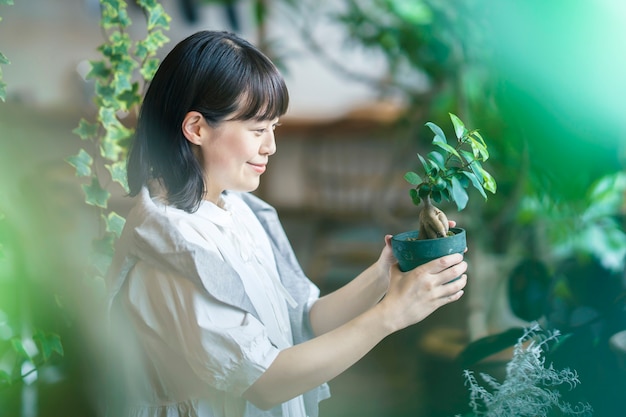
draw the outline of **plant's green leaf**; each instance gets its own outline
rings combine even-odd
[[[413,188],[409,190],[409,194],[414,205],[419,206],[421,202],[421,198],[420,198],[418,193],[416,189]]]
[[[97,61],[95,60],[89,60],[90,69],[86,76],[86,79],[107,79],[111,74],[111,70],[108,66],[106,62],[102,60]]]
[[[112,86],[115,92],[115,96],[118,96],[123,93],[127,91],[131,91],[133,82],[132,81],[132,73],[125,72],[121,71],[116,71],[112,82]]]
[[[426,25],[432,22],[433,18],[433,13],[429,6],[427,6],[424,2],[418,1],[394,1],[389,3],[390,9],[400,18],[409,25]]]
[[[13,337],[12,339],[11,337],[11,345],[13,349],[13,350],[17,355],[19,358],[24,359],[30,359],[30,355],[27,352],[21,340],[17,337]]]
[[[473,172],[463,171],[461,171],[463,175],[464,175],[470,180],[472,184],[481,194],[487,200],[487,196],[481,183]]]
[[[159,64],[159,60],[157,59],[147,59],[140,69],[140,73],[144,79],[144,80],[148,81],[152,79],[158,68]]]
[[[486,148],[487,146],[482,136],[479,132],[478,130],[474,130],[470,132],[469,131],[469,136],[473,137],[474,139],[478,141]]]
[[[98,272],[102,275],[106,274],[112,260],[114,252],[115,235],[112,233],[106,233],[98,239],[94,239],[93,244],[93,251],[91,255],[91,263]]]
[[[93,158],[85,150],[81,148],[77,154],[73,156],[66,158],[66,161],[75,168],[76,174],[79,177],[90,176],[92,172],[91,167],[93,163]]]
[[[462,157],[466,162],[468,165],[471,164],[476,160],[473,154],[473,153],[470,152],[465,150],[460,150],[460,153]]]
[[[417,173],[413,172],[409,172],[405,173],[404,178],[409,184],[414,185],[418,185],[423,182],[421,178]]]
[[[113,55],[120,56],[120,57],[129,55],[130,49],[133,43],[131,38],[129,34],[124,31],[119,30],[115,30],[110,33],[109,38],[109,43],[113,49]]]
[[[2,387],[4,385],[11,385],[12,383],[12,379],[10,375],[6,372],[2,370],[0,370],[0,387]]]
[[[427,175],[430,173],[431,168],[430,163],[419,154],[417,154],[418,157],[422,165],[424,170]]]
[[[469,179],[465,176],[464,177],[463,172],[465,171],[459,170],[454,174],[454,177],[458,180],[462,187],[467,189],[469,187],[470,183]]]
[[[116,152],[112,154],[107,153],[106,156],[108,159],[115,160],[121,149],[117,143],[122,140],[132,137],[133,131],[125,126],[118,122],[105,126],[106,130],[106,134],[103,141],[107,146],[113,146],[110,150]],[[112,158],[109,156],[115,156]]]
[[[96,100],[97,104],[101,107],[112,107],[116,105],[117,101],[115,94],[115,89],[109,85],[100,82],[96,82],[95,89],[96,96]]]
[[[453,124],[455,132],[456,138],[460,141],[467,132],[467,130],[464,124],[455,114],[449,113],[449,115]]]
[[[484,161],[488,159],[489,158],[489,154],[485,145],[473,137],[470,137],[470,144],[474,155],[477,159],[479,158]]]
[[[419,197],[424,198],[431,194],[432,190],[432,188],[427,184],[423,184],[418,187],[417,186],[417,190]]]
[[[113,161],[117,160],[124,150],[119,146],[115,140],[108,139],[102,141],[100,148],[100,152],[102,157],[106,158],[108,160]]]
[[[126,164],[124,160],[119,160],[111,164],[105,165],[110,173],[112,180],[116,182],[121,185],[127,193],[129,189],[127,182],[127,177]]]
[[[445,188],[442,190],[440,190],[440,191],[442,195],[442,199],[446,200],[447,201],[452,201],[451,197],[450,190],[452,187],[451,183],[450,186]]]
[[[431,197],[436,203],[440,203],[442,199],[442,194],[440,191],[434,190],[431,193]]]
[[[0,0],[0,5],[14,5],[14,0]]]
[[[490,173],[483,169],[482,171],[483,179],[483,185],[486,190],[491,192],[491,193],[495,194],[497,190],[497,185],[495,180],[491,175]]]
[[[99,182],[97,178],[93,177],[90,185],[84,184],[83,183],[82,187],[86,197],[85,201],[87,204],[103,208],[107,208],[107,202],[110,197],[110,193],[106,190],[101,187]]]
[[[171,40],[166,36],[165,36],[161,30],[154,30],[148,34],[146,38],[138,43],[138,48],[141,43],[141,47],[147,51],[147,57],[156,55],[155,54],[159,49]]]
[[[136,105],[140,104],[141,98],[139,91],[139,83],[135,82],[132,85],[130,90],[125,91],[118,95],[117,99],[121,109],[128,112]]]
[[[160,27],[165,29],[169,29],[169,24],[172,18],[166,13],[161,4],[156,3],[147,9],[148,15],[148,20],[147,27],[148,31],[151,31],[157,27]]]
[[[445,159],[439,152],[435,151],[431,151],[427,156],[431,163],[431,165],[437,168],[437,171],[445,171]]]
[[[34,335],[33,334],[33,339],[37,345],[42,355],[43,362],[46,362],[50,359],[53,353],[58,353],[61,357],[64,354],[63,347],[61,343],[60,336],[54,333],[45,333],[37,328]]]
[[[453,202],[457,205],[458,211],[463,210],[466,206],[469,199],[467,192],[456,177],[451,177],[451,198]]]
[[[84,140],[95,138],[98,133],[98,129],[99,125],[90,123],[83,118],[80,119],[78,127],[71,132],[77,135]]]
[[[442,149],[447,152],[455,156],[459,159],[461,159],[461,157],[455,148],[450,145],[449,144],[438,141],[437,142],[433,141],[434,144]]]
[[[4,83],[0,78],[0,101],[1,99],[4,103],[6,100],[6,83]]]
[[[443,131],[439,126],[434,123],[428,121],[425,125],[430,128],[430,129],[435,135],[432,142],[433,144],[442,143],[447,143],[447,140],[445,135]]]
[[[121,216],[114,212],[110,212],[105,218],[103,215],[106,226],[107,232],[113,233],[118,239],[122,232],[125,223],[125,219]]]
[[[125,1],[119,0],[101,0],[100,3],[101,16],[100,25],[106,30],[117,27],[126,28],[132,23],[126,12],[127,5]]]
[[[0,53],[0,64],[4,65],[6,64],[10,64],[10,60],[1,52]]]

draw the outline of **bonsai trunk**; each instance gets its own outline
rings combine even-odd
[[[419,214],[418,220],[419,224],[418,228],[419,232],[418,239],[422,240],[439,238],[449,236],[449,223],[445,213],[433,205],[429,194],[422,201],[423,207]]]

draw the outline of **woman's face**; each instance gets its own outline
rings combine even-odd
[[[269,156],[275,153],[276,149],[274,130],[278,123],[278,118],[271,120],[263,120],[225,121],[216,126],[210,126],[205,122],[206,126],[203,130],[203,135],[200,147],[207,191],[205,199],[217,203],[220,195],[224,190],[240,191],[247,192],[256,190],[259,186],[261,174],[265,172]]]

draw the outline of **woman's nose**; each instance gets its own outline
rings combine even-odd
[[[276,152],[276,145],[274,132],[273,130],[269,130],[265,135],[265,139],[262,146],[261,151],[263,154],[272,155]]]

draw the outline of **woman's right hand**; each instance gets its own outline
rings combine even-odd
[[[383,312],[391,327],[395,331],[399,330],[421,321],[442,306],[460,299],[464,292],[467,281],[466,271],[467,265],[461,254],[452,254],[433,260],[408,272],[401,272],[397,265],[391,266],[389,288],[386,295],[378,306]]]

